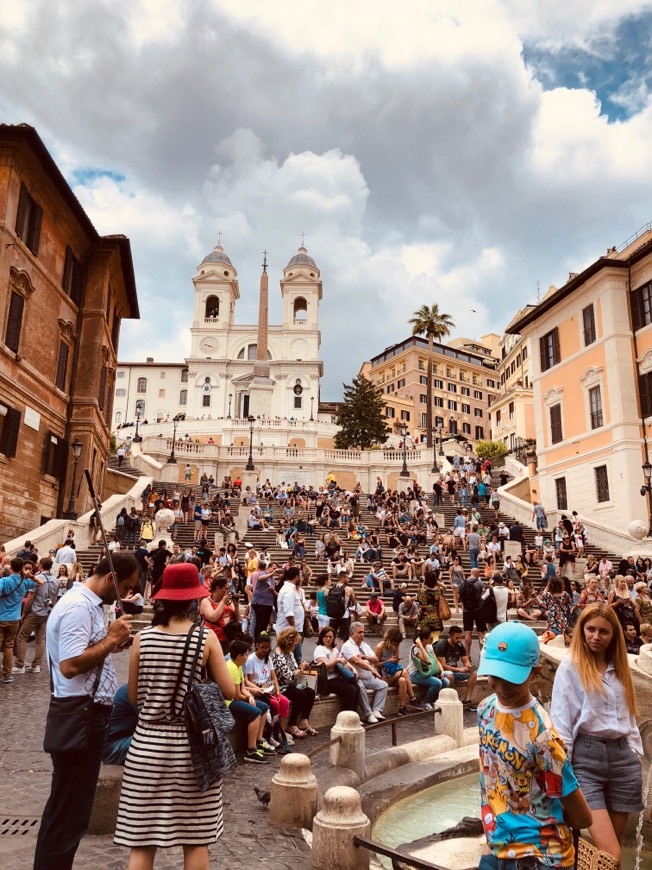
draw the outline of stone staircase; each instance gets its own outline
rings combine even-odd
[[[121,465],[118,464],[118,456],[110,456],[108,462],[108,468],[133,477],[136,478],[144,476],[143,472],[131,465],[128,458],[124,458]]]
[[[267,548],[273,561],[283,565],[291,552],[276,546],[276,530],[248,530],[245,523],[250,509],[241,504],[241,500],[230,497],[229,505],[240,533],[240,543],[239,552],[243,553],[248,543],[258,551]],[[324,533],[324,529],[316,528],[313,538],[305,534],[306,544],[305,560],[313,572],[313,579],[327,571],[327,562],[316,558],[314,544],[319,534]],[[368,571],[368,564],[356,562],[351,585],[359,602],[364,605],[369,596],[369,590],[362,582]],[[444,494],[441,506],[434,506],[434,497],[431,493],[428,497],[428,505],[436,513],[443,514],[445,528],[451,528],[459,503],[451,504],[449,496]],[[184,550],[193,547],[194,525],[191,517],[188,523],[179,527],[176,540]],[[364,507],[366,499],[361,498],[360,519],[367,529],[379,529],[380,524],[373,513]],[[397,626],[397,615],[392,608],[392,592],[384,592],[383,598],[388,614],[384,629]],[[78,552],[78,557],[87,571],[97,560],[100,546]],[[454,612],[452,591],[446,572],[442,577],[446,586],[446,595],[452,614],[449,624],[461,623],[461,614]],[[209,544],[222,544],[223,536],[215,523],[210,522],[207,537]],[[353,555],[358,545],[358,541],[346,540],[346,530],[335,530],[344,542],[343,550],[348,555]],[[543,587],[539,568],[533,566],[528,569],[528,577],[536,591]],[[380,536],[384,567],[391,574],[391,550],[384,542],[384,533]],[[480,511],[483,523],[489,526],[494,519],[493,508],[481,506]],[[151,608],[147,606],[141,618],[134,619],[134,624],[139,628],[150,623]],[[159,494],[164,490],[170,495],[173,487],[168,483],[158,481],[152,485]],[[272,506],[275,527],[283,514],[283,508],[275,501]],[[523,526],[523,537],[526,544],[533,543],[534,529]],[[510,527],[515,518],[501,511],[495,522],[503,522]],[[469,554],[460,552],[461,562],[467,576],[470,570]],[[418,580],[408,581],[408,594],[417,595]],[[540,633],[546,629],[544,622],[531,622],[531,626]],[[586,548],[587,554],[592,552],[599,558],[603,553],[589,544]],[[201,486],[196,484],[193,488],[197,500],[201,500]],[[422,545],[418,549],[425,558],[428,548]],[[218,490],[223,496],[228,494],[222,490],[211,489],[211,496]],[[617,556],[608,554],[613,561]],[[516,617],[515,611],[511,611],[511,616]],[[306,589],[308,595],[313,587]],[[398,578],[396,584],[404,582]],[[310,517],[315,512],[311,508]],[[498,475],[494,472],[496,483]]]

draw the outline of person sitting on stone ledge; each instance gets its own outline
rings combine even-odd
[[[416,710],[425,709],[425,705],[416,700],[409,671],[400,663],[400,644],[403,638],[400,631],[396,628],[391,628],[386,631],[382,640],[376,645],[374,653],[379,662],[379,670],[384,680],[391,686],[396,686],[398,690],[399,702],[398,716],[409,715],[408,704]]]
[[[378,659],[368,644],[364,642],[365,631],[364,626],[361,622],[353,622],[350,627],[350,636],[348,641],[343,644],[341,651],[347,662],[355,668],[358,674],[358,683],[360,687],[360,703],[362,708],[363,716],[368,724],[373,724],[385,719],[383,712],[387,696],[388,684],[382,679],[378,669]],[[367,690],[374,691],[373,708],[369,704]]]

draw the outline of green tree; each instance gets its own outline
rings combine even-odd
[[[498,441],[478,440],[475,445],[475,452],[480,459],[489,459],[494,463],[503,458],[509,451],[502,441]]]
[[[382,390],[375,387],[371,381],[360,375],[354,378],[351,385],[344,384],[344,400],[337,418],[337,423],[340,428],[334,440],[336,449],[348,449],[353,447],[368,449],[375,445],[384,443],[388,438],[390,431],[384,416],[385,402]]]
[[[450,316],[440,311],[438,303],[429,306],[424,304],[417,310],[408,322],[412,327],[412,335],[427,335],[429,345],[427,391],[426,437],[428,447],[432,447],[433,429],[433,401],[432,392],[433,370],[433,348],[435,340],[439,340],[448,335],[454,326],[454,322]]]

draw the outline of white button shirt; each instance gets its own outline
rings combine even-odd
[[[61,674],[60,667],[61,662],[78,656],[105,637],[106,632],[102,607],[103,601],[84,583],[76,583],[61,599],[53,610],[47,622],[46,641],[55,697],[61,698],[91,694],[97,674],[97,668],[68,679]],[[105,661],[99,686],[95,696],[95,702],[103,704],[112,704],[118,685],[117,677],[109,655]]]
[[[303,632],[305,616],[305,610],[301,593],[292,581],[285,581],[276,601],[277,614],[276,629],[277,633],[290,626],[287,617],[294,616],[294,627],[299,633]]]
[[[631,749],[642,756],[643,745],[635,718],[629,713],[622,684],[618,679],[613,665],[609,664],[602,678],[604,692],[585,692],[576,668],[568,654],[560,663],[554,679],[550,715],[556,729],[566,745],[571,761],[573,744],[579,734],[610,740],[625,737]]]

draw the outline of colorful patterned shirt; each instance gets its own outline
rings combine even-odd
[[[491,695],[478,711],[480,735],[480,775],[482,819],[489,847],[497,858],[511,860],[533,855],[540,863],[552,867],[572,867],[574,862],[572,830],[564,823],[561,798],[568,796],[579,787],[567,756],[564,744],[556,732],[547,713],[535,699],[525,707],[518,709],[502,708],[495,695]]]

